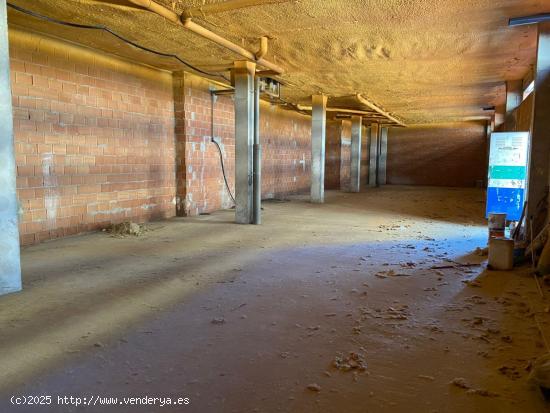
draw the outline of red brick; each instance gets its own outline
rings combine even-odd
[[[140,222],[156,217],[169,217],[175,213],[172,201],[176,192],[174,179],[175,165],[174,135],[176,134],[183,161],[179,168],[178,196],[191,195],[194,201],[185,211],[190,214],[213,211],[222,207],[222,195],[225,191],[217,150],[210,142],[210,94],[207,87],[187,83],[180,100],[173,98],[171,83],[160,70],[152,76],[142,76],[144,68],[133,71],[128,63],[120,64],[124,71],[103,64],[104,59],[95,59],[91,53],[80,54],[75,46],[55,41],[55,47],[42,47],[41,55],[21,44],[13,45],[16,73],[12,81],[14,106],[21,108],[15,123],[16,145],[20,190],[34,190],[33,207],[43,212],[44,198],[54,193],[58,198],[60,215],[46,223],[42,213],[36,212],[33,218],[39,222],[25,222],[21,232],[27,243],[103,227],[113,220],[131,219]],[[262,109],[262,137],[265,137],[264,192],[276,196],[307,191],[309,186],[309,170],[298,163],[305,157],[306,167],[309,163],[310,119],[304,116],[279,110],[268,110]],[[216,102],[215,133],[222,140],[228,178],[233,189],[234,159],[234,125],[233,102],[229,97],[222,97]],[[101,202],[104,211],[123,205],[131,211],[121,214],[90,215],[96,202]],[[44,166],[50,175],[46,179],[47,189],[42,174]],[[174,130],[174,106],[179,109]],[[189,166],[196,173],[197,180],[186,170]],[[38,153],[26,154],[35,144]],[[285,167],[291,173],[280,174],[280,167]],[[27,64],[30,69],[26,74],[21,71]],[[34,75],[34,85],[27,80]],[[145,206],[158,204],[150,210]]]
[[[15,82],[20,85],[25,85],[32,86],[32,75],[24,73],[18,72],[15,75]]]

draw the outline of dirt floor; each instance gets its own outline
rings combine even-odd
[[[115,237],[102,233],[62,239],[23,250],[24,292],[0,298],[0,412],[74,411],[107,412],[337,412],[546,412],[541,395],[527,385],[529,363],[547,351],[536,324],[550,333],[550,315],[527,268],[512,272],[486,272],[484,258],[472,253],[486,244],[487,232],[483,216],[483,191],[473,189],[386,187],[359,194],[328,192],[326,205],[310,205],[304,197],[285,202],[265,202],[263,226],[233,225],[233,210],[192,218],[182,218],[151,224],[142,236]],[[97,397],[189,397],[188,406],[130,406],[121,404],[99,407]],[[54,395],[54,405],[47,407],[10,405],[12,395]],[[95,401],[96,407],[57,406],[57,395],[77,396]]]

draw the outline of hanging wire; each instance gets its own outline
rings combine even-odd
[[[186,61],[174,54],[162,52],[143,46],[117,33],[108,27],[103,25],[93,25],[81,24],[59,20],[21,7],[8,2],[7,6],[20,12],[45,21],[61,25],[75,28],[95,30],[104,31],[114,36],[124,42],[134,47],[147,52],[164,57],[172,58],[175,59],[185,66],[199,73],[209,76],[222,78],[227,81],[230,80],[220,73],[206,71],[199,68]]]
[[[227,178],[224,165],[223,154],[220,146],[214,136],[214,107],[216,95],[215,91],[211,91],[211,142],[215,144],[219,152],[221,166],[224,182],[230,197],[236,206],[236,201],[231,191]]]

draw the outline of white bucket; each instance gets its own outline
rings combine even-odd
[[[502,238],[491,238],[489,241],[488,265],[490,269],[499,270],[509,270],[513,269],[514,253],[514,241],[510,239]]]

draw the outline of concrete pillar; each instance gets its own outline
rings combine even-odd
[[[502,103],[502,104],[496,106],[495,111],[494,120],[495,118],[495,128],[498,128],[503,125],[505,121],[506,109],[506,103]]]
[[[387,126],[382,128],[381,127],[379,149],[380,147],[379,156],[378,181],[378,185],[386,185],[387,178],[386,177],[387,152],[388,136],[389,130]]]
[[[326,127],[326,112],[327,96],[319,95],[314,95],[312,98],[312,125],[311,132],[312,136],[311,149],[311,203],[324,203],[324,185],[325,163],[325,149]]]
[[[512,80],[506,82],[506,112],[507,114],[519,107],[522,102],[523,98],[523,80]]]
[[[173,83],[174,116],[175,122],[174,126],[175,138],[175,152],[176,174],[176,216],[187,216],[186,203],[186,193],[187,189],[186,180],[186,144],[185,121],[185,94],[184,90],[185,74],[183,71],[173,72]]]
[[[235,90],[235,175],[236,223],[245,224],[250,224],[253,220],[253,153],[254,131],[254,87],[255,63],[244,61],[236,61],[234,68]]]
[[[262,185],[261,184],[262,150],[260,140],[260,78],[256,77],[254,81],[254,132],[253,155],[253,224],[260,225],[261,223]]]
[[[378,124],[372,124],[371,127],[370,138],[369,161],[369,187],[377,187],[377,175],[379,140],[379,129],[380,129]]]
[[[6,2],[0,0],[0,295],[18,291],[22,288],[21,279],[20,252],[18,222],[18,203],[16,189],[16,168],[13,138],[13,119],[11,102],[10,72]]]
[[[350,192],[360,192],[361,163],[361,155],[362,133],[363,126],[362,123],[362,116],[353,116],[352,119],[351,142],[351,175]]]
[[[530,158],[527,203],[528,201],[527,218],[532,217],[536,223],[533,229],[536,235],[544,222],[537,217],[537,213],[540,209],[539,204],[543,201],[543,207],[547,207],[547,194],[549,182],[550,142],[550,28],[550,22],[538,23],[538,38],[537,59],[535,69],[535,80],[534,103],[531,131]]]

